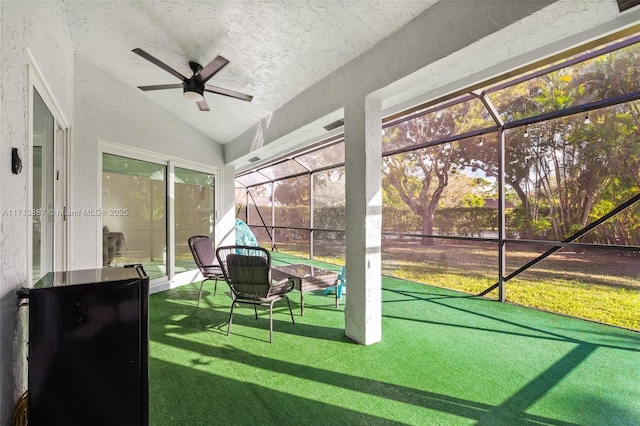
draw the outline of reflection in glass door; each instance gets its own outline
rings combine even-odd
[[[32,280],[35,282],[45,274],[53,270],[54,260],[54,149],[55,119],[38,92],[33,90],[33,135],[32,158],[32,208],[29,212],[32,218]]]
[[[145,161],[104,153],[102,157],[102,208],[99,212],[102,218],[103,234],[103,267],[118,266],[134,263],[142,263],[150,278],[157,278],[167,275],[166,263],[167,225],[166,166]]]
[[[201,235],[209,236],[214,242],[215,204],[215,175],[178,167],[174,167],[175,225],[175,242],[174,246],[175,260],[175,272],[177,273],[196,268],[187,242],[190,236]]]

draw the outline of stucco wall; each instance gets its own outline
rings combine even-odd
[[[27,48],[30,51],[66,118],[70,121],[73,114],[73,51],[70,33],[62,3],[56,0],[45,2],[18,1],[0,2],[0,14],[2,21],[0,28],[0,143],[0,209],[24,209],[28,206],[27,193],[29,167],[27,163],[27,127],[28,87]],[[0,425],[9,424],[16,398],[26,388],[26,310],[18,312],[16,290],[27,283],[27,235],[28,217],[23,215],[11,216],[5,214],[0,216]],[[17,147],[24,161],[22,173],[14,176],[10,169],[12,147]]]
[[[101,195],[97,191],[101,172],[98,168],[98,145],[100,140],[127,146],[162,155],[219,168],[220,182],[233,188],[233,170],[224,167],[222,146],[178,119],[169,112],[148,100],[144,93],[133,86],[126,85],[82,58],[76,56],[75,67],[75,126],[73,132],[71,167],[71,210],[96,209],[100,204]],[[101,222],[99,217],[77,217],[70,217],[72,243],[70,249],[71,269],[78,269],[98,267],[97,259],[101,258]],[[234,199],[227,196],[229,190],[219,187],[219,216],[224,217],[226,212],[234,209]],[[232,221],[221,222],[220,227],[233,227]],[[195,108],[193,114],[204,114]]]

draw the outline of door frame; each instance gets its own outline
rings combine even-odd
[[[54,215],[54,248],[52,270],[67,270],[69,265],[69,228],[66,215],[66,208],[68,204],[70,191],[70,126],[53,94],[51,89],[31,52],[27,49],[27,67],[28,71],[26,104],[27,116],[27,212],[33,212],[33,150],[34,136],[33,131],[34,119],[33,110],[34,106],[33,99],[35,89],[54,118],[54,168],[56,176],[54,187],[54,211],[45,213]],[[27,213],[27,281],[29,285],[33,284],[33,216]]]

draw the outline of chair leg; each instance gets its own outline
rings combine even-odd
[[[258,305],[254,304],[254,309],[255,317],[256,321],[258,319],[257,312],[257,306]]]
[[[290,315],[292,320],[292,323],[295,324],[294,317],[292,311],[291,305],[290,304],[290,300],[289,298],[285,296],[287,300],[288,306],[290,311]]]
[[[200,302],[202,294],[204,282],[207,280],[203,280],[202,282],[201,280],[201,285],[200,287],[199,294],[197,302],[197,307],[199,307]]]
[[[273,326],[272,315],[273,305],[274,301],[273,300],[270,304],[269,309],[269,320],[270,324],[269,325],[270,329],[269,338],[269,343],[272,343],[272,330]]]
[[[215,279],[214,294],[213,293],[214,297],[215,297],[217,289],[217,285],[218,279],[217,276]]]
[[[232,303],[228,324],[227,336],[231,335],[230,334],[230,330],[232,323],[232,321],[233,311],[236,304],[236,303],[235,299]]]

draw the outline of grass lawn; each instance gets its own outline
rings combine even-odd
[[[601,250],[579,253],[561,250],[506,283],[506,297],[508,302],[640,331],[640,254],[626,252],[621,254]],[[387,242],[383,242],[382,261],[383,275],[477,295],[497,282],[498,258],[496,243],[444,244],[426,247],[413,243]],[[507,275],[544,252],[549,247],[531,246],[524,248],[508,247],[506,259]],[[280,252],[307,258],[307,247],[279,244]],[[315,259],[338,265],[345,263],[342,257],[315,256]],[[497,288],[486,296],[490,298],[498,298]]]
[[[638,258],[607,253],[586,253],[560,252],[551,256],[524,273],[506,283],[506,297],[509,302],[640,331],[640,263]],[[497,282],[497,258],[495,248],[488,246],[447,245],[431,247],[384,247],[383,252],[383,274],[416,282],[477,294]],[[508,251],[507,258],[507,274],[539,255],[539,251]],[[486,296],[497,297],[497,289]]]

